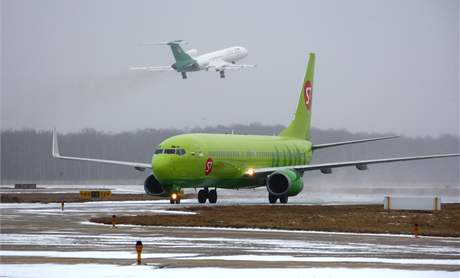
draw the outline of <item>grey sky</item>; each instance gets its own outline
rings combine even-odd
[[[8,1],[2,0],[2,66],[1,127],[49,129],[54,126],[64,132],[79,130],[86,127],[117,132],[142,128],[177,128],[221,124],[260,122],[266,124],[287,124],[292,118],[305,68],[307,52],[317,52],[312,125],[319,128],[344,128],[353,131],[376,132],[394,132],[411,136],[459,134],[459,0],[322,1],[60,1]],[[161,46],[139,46],[140,42],[184,39],[190,42],[185,48],[195,48],[201,53],[235,45],[246,46],[250,55],[241,63],[256,63],[258,68],[227,72],[227,79],[221,80],[215,72],[189,74],[189,80],[182,80],[178,73],[129,72],[128,67],[135,65],[168,65],[173,62],[169,48]]]

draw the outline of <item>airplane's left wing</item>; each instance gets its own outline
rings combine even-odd
[[[144,171],[147,169],[151,169],[152,165],[148,163],[131,162],[123,161],[107,160],[101,159],[97,159],[78,157],[74,157],[64,156],[60,155],[56,131],[53,128],[52,150],[52,155],[54,158],[72,160],[83,161],[101,163],[110,164],[114,165],[129,166],[134,168],[139,171]]]
[[[451,154],[442,154],[422,156],[412,156],[408,157],[388,158],[382,159],[364,160],[352,161],[340,162],[326,163],[306,165],[300,165],[288,166],[253,169],[248,170],[247,175],[255,175],[269,174],[278,170],[285,169],[292,169],[302,173],[308,171],[319,170],[323,173],[327,174],[332,173],[332,168],[346,167],[351,166],[355,166],[359,170],[367,170],[367,165],[372,164],[376,164],[398,162],[404,161],[419,160],[439,158],[454,157],[459,157],[460,153],[455,153]]]
[[[135,70],[152,71],[174,71],[174,69],[170,66],[142,66],[138,67],[130,67],[129,70]]]

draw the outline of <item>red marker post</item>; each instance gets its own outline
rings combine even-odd
[[[116,228],[116,226],[117,220],[116,215],[112,215],[112,227],[115,228]]]
[[[140,265],[141,263],[141,255],[143,248],[143,246],[142,241],[138,241],[137,240],[135,248],[136,246],[137,258],[137,264]]]
[[[413,229],[414,237],[417,238],[419,237],[420,231],[418,223],[415,223]]]

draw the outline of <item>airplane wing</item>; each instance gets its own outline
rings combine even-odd
[[[312,146],[313,151],[314,150],[324,148],[339,146],[343,145],[359,143],[375,141],[382,140],[397,138],[400,136],[388,136],[386,137],[380,137],[372,138],[357,140],[346,141],[329,143],[323,144],[316,144]]]
[[[256,65],[235,64],[220,60],[212,60],[206,68],[209,69],[214,69],[219,71],[224,70],[230,69],[234,69],[249,68],[256,67]]]
[[[138,67],[130,67],[129,70],[135,70],[152,71],[174,71],[174,69],[170,66],[142,66]]]
[[[326,163],[306,165],[284,166],[278,167],[270,167],[266,168],[252,169],[248,170],[247,175],[255,175],[269,174],[278,170],[283,169],[291,169],[296,170],[302,173],[308,171],[319,170],[323,173],[326,174],[332,173],[332,168],[337,168],[341,167],[354,166],[359,170],[367,170],[367,165],[372,164],[376,164],[396,162],[416,160],[431,159],[438,158],[455,157],[459,157],[460,153],[455,153],[451,154],[444,154],[421,156],[402,157],[394,158],[377,159],[369,160],[364,160],[352,161],[340,162]]]
[[[129,166],[134,168],[139,171],[144,171],[147,169],[151,169],[152,165],[148,163],[129,162],[123,161],[108,160],[77,157],[61,156],[59,152],[59,148],[58,144],[57,135],[56,131],[53,128],[52,150],[52,155],[54,158],[70,160],[84,161],[91,162],[110,164],[114,165]]]

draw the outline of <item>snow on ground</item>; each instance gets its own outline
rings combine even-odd
[[[201,278],[212,277],[226,278],[227,277],[259,277],[270,278],[289,277],[293,278],[302,277],[309,277],[320,278],[324,277],[359,278],[385,278],[389,277],[396,278],[408,278],[412,277],[421,278],[459,278],[460,272],[432,271],[420,271],[385,269],[377,269],[373,268],[363,269],[329,268],[307,268],[285,269],[269,269],[265,268],[253,269],[201,268],[167,268],[159,269],[155,266],[140,265],[123,266],[100,264],[79,264],[73,265],[51,264],[26,264],[22,265],[14,264],[5,264],[1,265],[0,276],[5,276],[10,278],[53,277],[79,278],[82,277],[108,277],[112,278],[123,277],[134,277],[138,278],[147,277],[183,277],[192,278],[197,277]]]
[[[137,240],[141,240],[146,246],[176,250],[180,249],[189,250],[200,248],[211,250],[218,246],[222,250],[233,250],[240,249],[244,252],[261,253],[271,253],[280,254],[284,253],[307,254],[322,254],[337,257],[343,255],[358,255],[362,256],[376,254],[414,254],[455,255],[460,256],[460,249],[455,246],[423,245],[415,244],[400,246],[359,242],[341,243],[324,240],[299,240],[256,238],[249,237],[245,238],[215,237],[210,236],[204,237],[191,237],[167,236],[153,232],[146,235],[132,235],[124,233],[84,234],[50,231],[49,233],[5,234],[0,234],[0,244],[4,245],[59,246],[70,246],[77,245],[81,247],[93,248],[96,246],[109,249],[118,248],[126,248],[125,246],[134,244]]]
[[[307,257],[285,256],[274,256],[252,255],[235,255],[231,256],[216,256],[194,257],[187,258],[185,259],[200,260],[210,260],[255,261],[279,261],[286,262],[290,261],[303,262],[354,262],[377,263],[402,264],[416,264],[445,265],[460,265],[460,260],[451,260],[447,259],[443,260],[439,259],[398,259],[376,258],[350,257]]]
[[[0,250],[0,256],[10,256],[33,257],[42,257],[65,258],[83,258],[106,259],[135,259],[137,255],[136,252],[116,251],[20,251]],[[153,258],[188,258],[196,256],[201,254],[175,253],[143,253],[142,256],[144,259]]]

